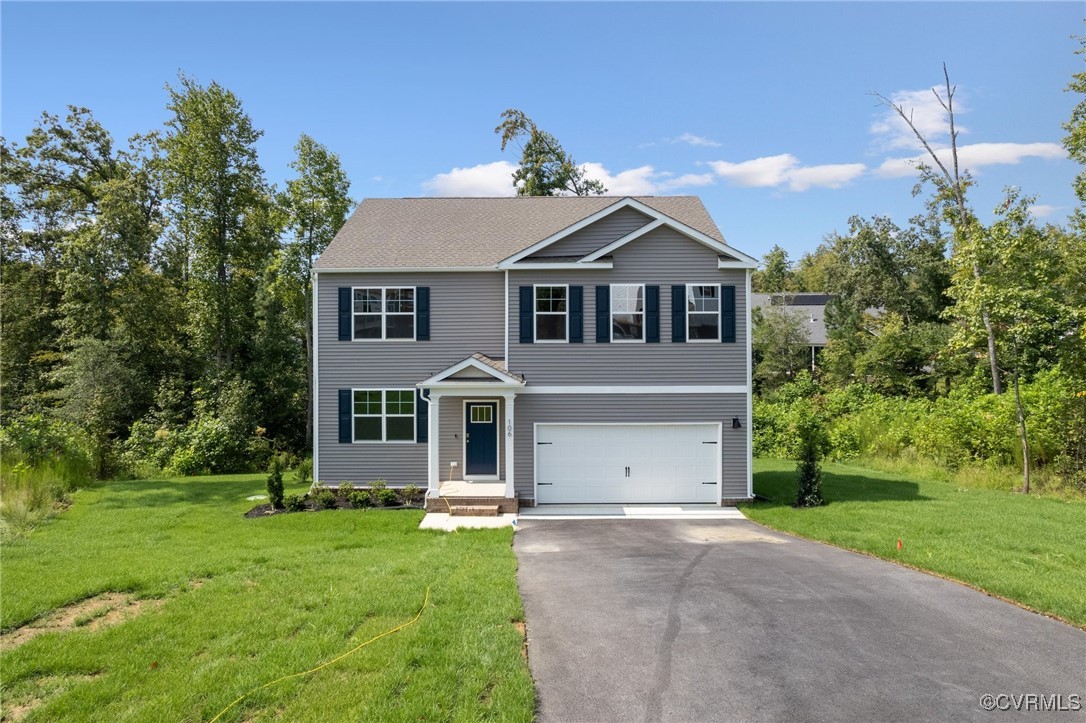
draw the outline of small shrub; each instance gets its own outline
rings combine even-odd
[[[352,490],[347,496],[347,501],[352,508],[359,509],[371,507],[371,501],[370,497],[365,491],[359,490]]]
[[[354,487],[352,483],[348,481],[342,481],[338,487],[337,492],[338,496],[346,500],[354,490]]]
[[[381,499],[382,492],[387,488],[387,484],[385,480],[376,480],[370,484],[370,488],[368,491],[372,506],[378,506],[382,504]]]
[[[305,496],[294,494],[289,494],[284,497],[283,503],[287,511],[295,512],[304,511],[306,508],[306,501]]]
[[[423,496],[423,490],[417,485],[413,484],[409,484],[402,489],[402,496],[404,503],[413,504],[420,502]]]
[[[798,490],[795,507],[815,507],[824,504],[821,489],[822,475],[819,460],[822,443],[822,430],[816,419],[812,418],[800,427],[800,458],[797,466]]]
[[[284,490],[282,468],[279,457],[272,457],[266,486],[270,502],[275,509],[282,509],[284,505]]]
[[[312,458],[304,458],[298,465],[295,471],[297,482],[308,485],[312,481],[313,463]]]
[[[337,497],[336,493],[331,488],[321,488],[313,497],[313,501],[318,509],[331,509],[336,507]]]
[[[387,488],[383,488],[378,491],[376,496],[379,504],[386,507],[397,506],[400,502],[400,496],[396,490]]]

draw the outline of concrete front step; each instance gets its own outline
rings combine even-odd
[[[426,512],[443,513],[449,513],[451,508],[459,507],[496,506],[499,514],[516,514],[519,509],[518,498],[488,497],[444,496],[442,497],[427,497],[425,506]]]
[[[492,517],[497,517],[499,514],[499,505],[450,505],[450,516]]]

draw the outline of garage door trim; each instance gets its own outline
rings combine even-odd
[[[538,440],[540,427],[563,427],[578,426],[583,427],[606,426],[610,427],[621,426],[639,427],[652,426],[658,427],[665,426],[715,426],[717,431],[716,437],[717,441],[716,485],[715,505],[722,506],[723,474],[723,422],[702,421],[678,422],[650,422],[533,422],[532,454],[533,458],[533,500],[538,505],[539,495],[538,491],[539,469],[539,447]]]

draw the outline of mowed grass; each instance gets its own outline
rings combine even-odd
[[[252,694],[220,719],[224,721],[531,720],[535,699],[516,622],[524,618],[516,584],[510,529],[449,533],[418,531],[421,511],[342,510],[245,519],[242,514],[257,503],[244,498],[263,492],[263,476],[248,475],[110,483],[78,492],[71,508],[25,537],[5,545],[3,552],[0,625],[6,633],[70,603],[112,590],[161,600],[116,625],[45,634],[4,652],[1,676],[4,716],[46,721],[208,721],[244,692],[282,676],[307,670],[415,617],[430,587],[430,602],[418,622],[318,672],[288,680]]]
[[[755,461],[754,492],[771,500],[742,505],[743,512],[755,521],[780,530],[903,563],[951,578],[1086,628],[1086,501],[963,487],[949,483],[837,464],[824,464],[823,494],[828,504],[820,508],[798,509],[791,507],[796,493],[795,462],[759,459]]]

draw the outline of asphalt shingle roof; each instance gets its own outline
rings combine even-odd
[[[490,267],[524,249],[621,200],[619,196],[592,196],[584,197],[422,198],[391,198],[365,199],[357,208],[316,263],[317,269],[395,268]],[[725,240],[697,196],[662,196],[658,197],[634,197],[640,202],[719,241]]]

